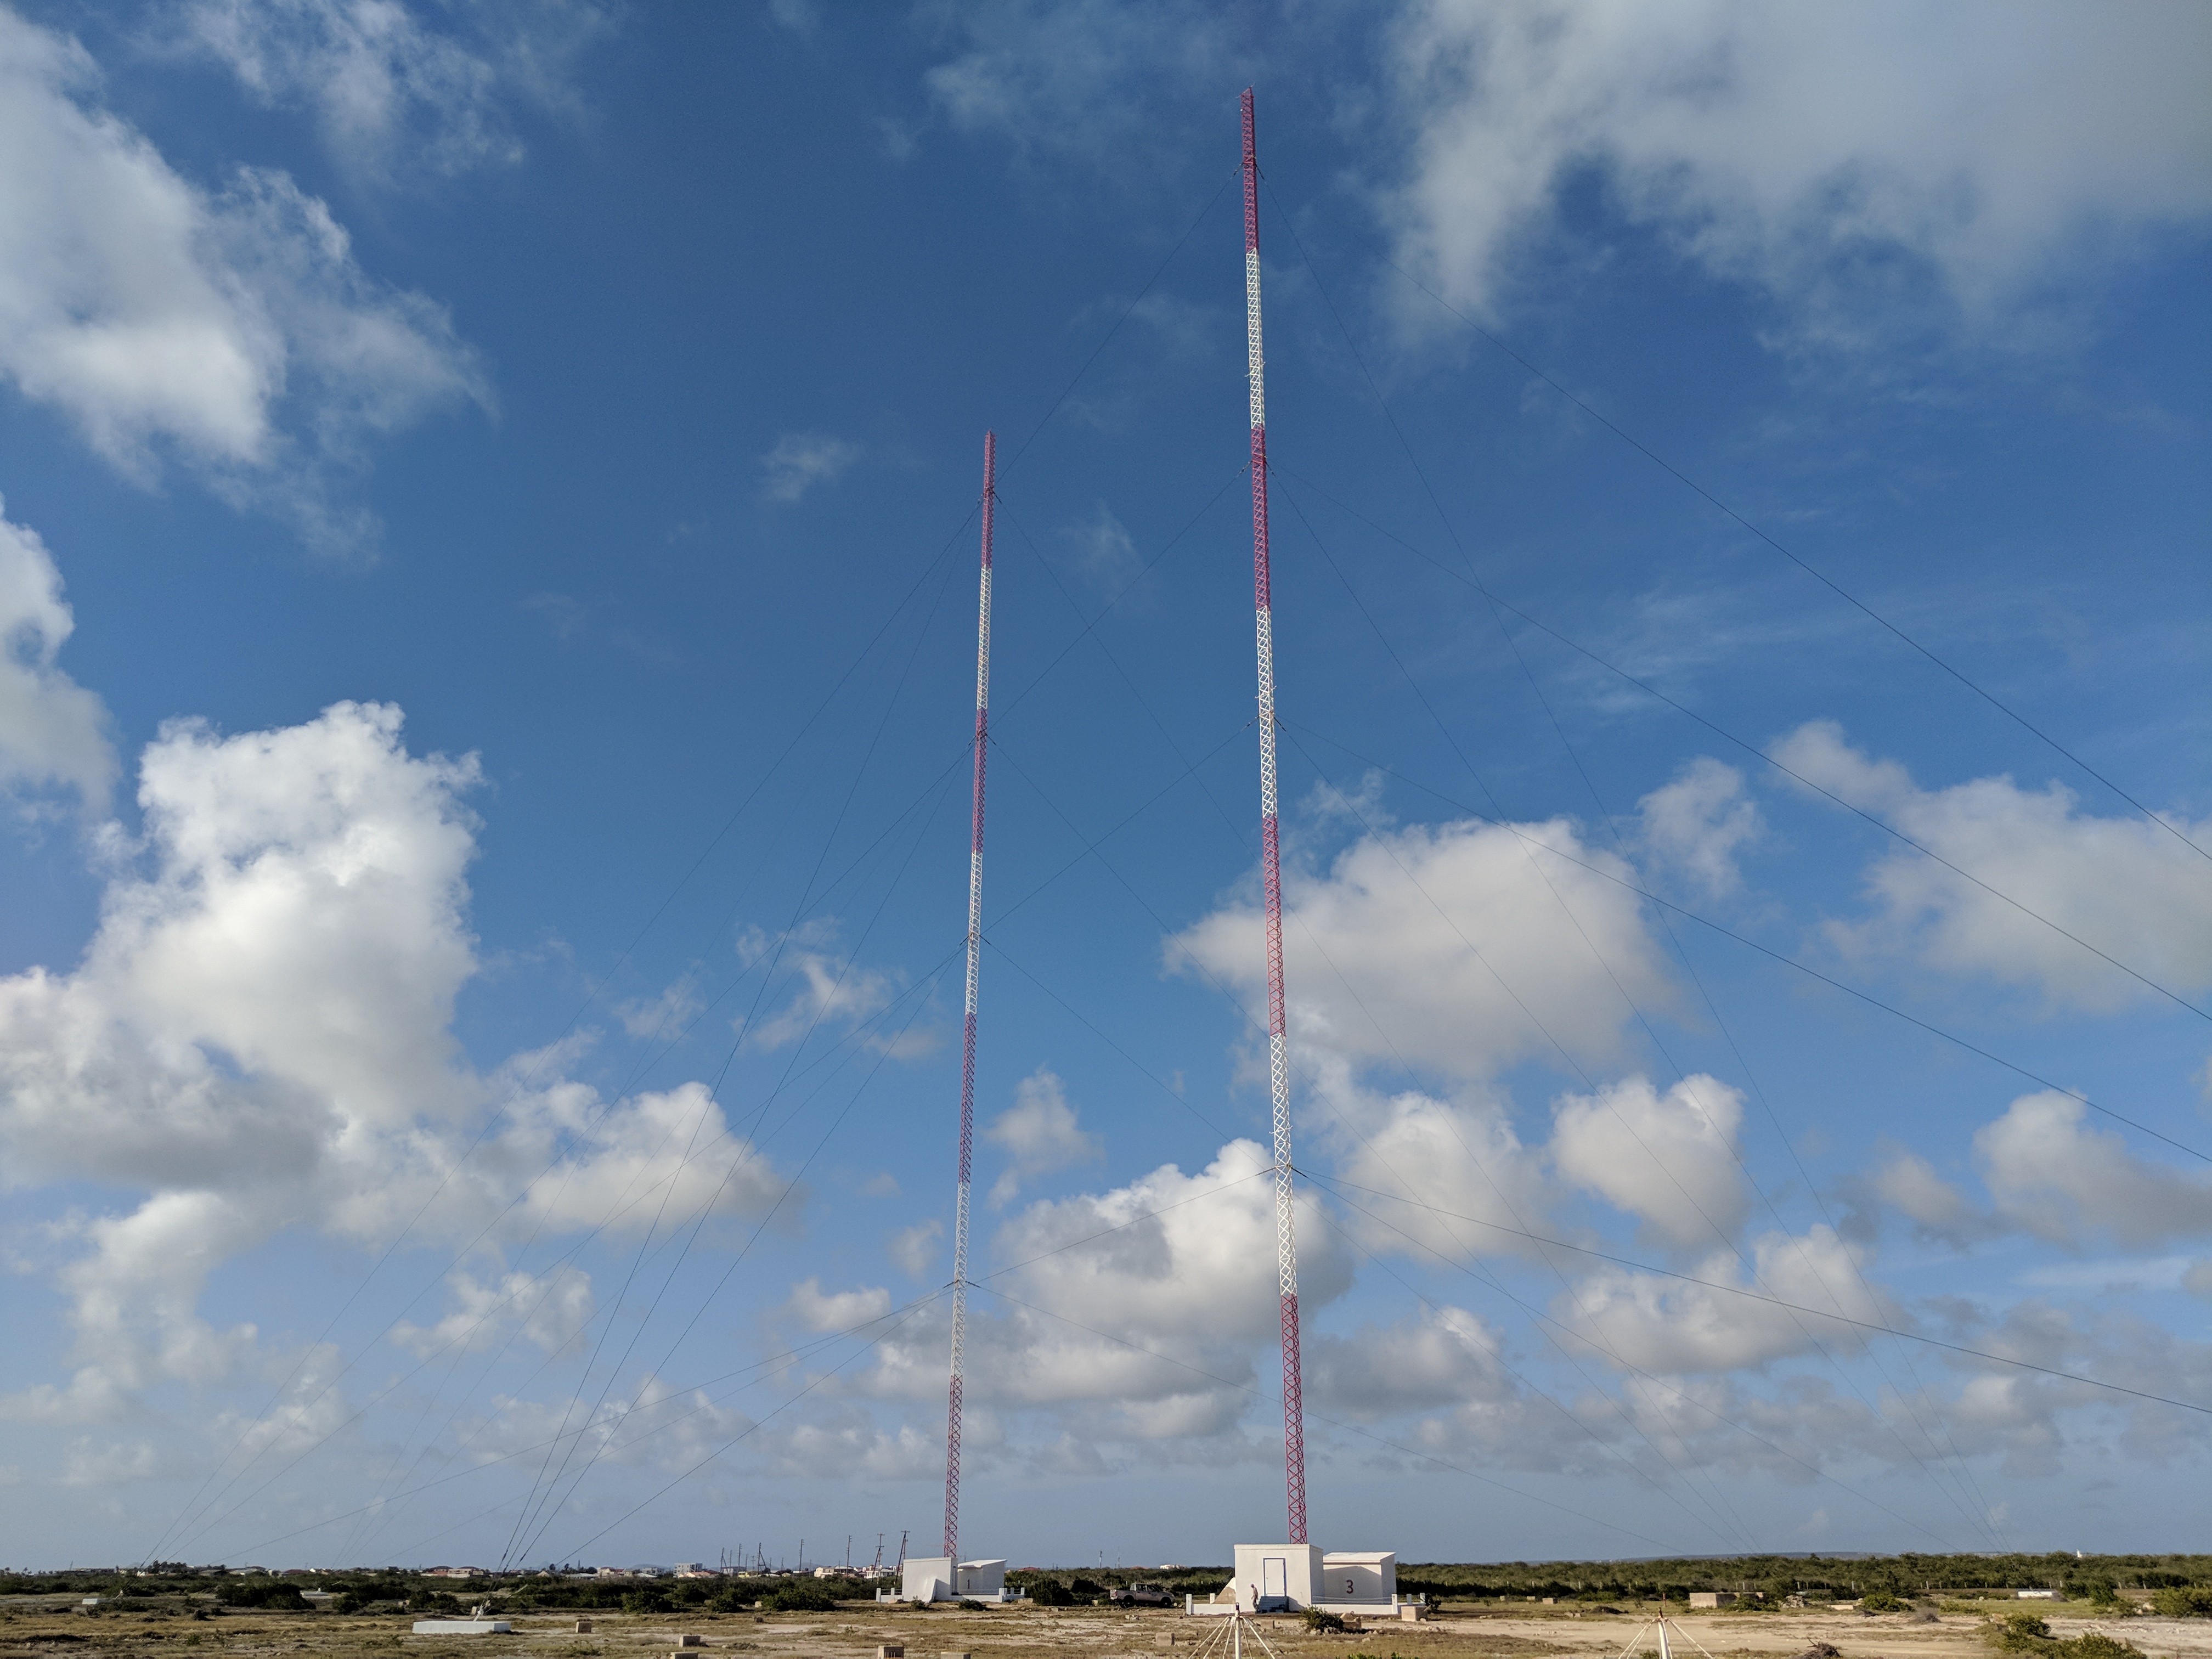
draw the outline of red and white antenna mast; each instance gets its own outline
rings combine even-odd
[[[981,546],[970,878],[969,894],[964,1026],[954,1242],[944,1547],[957,1577],[961,1437],[964,1355],[966,1272],[969,1214],[980,954],[993,568],[995,453],[995,434],[986,431],[984,448],[984,479],[981,506]]]
[[[1307,1542],[1298,1304],[1282,939],[1266,433],[1258,219],[1258,185],[1253,90],[1248,88],[1242,96],[1247,321],[1264,892],[1269,1015],[1269,1054],[1282,1362],[1288,1542]]]

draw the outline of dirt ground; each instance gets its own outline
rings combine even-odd
[[[408,1617],[231,1612],[195,1619],[184,1605],[157,1612],[78,1611],[60,1600],[20,1599],[0,1607],[0,1659],[264,1659],[263,1656],[302,1654],[352,1659],[670,1659],[683,1632],[701,1638],[700,1659],[747,1654],[759,1659],[871,1659],[878,1644],[903,1644],[909,1659],[967,1654],[976,1659],[1116,1659],[1131,1654],[1194,1659],[1221,1622],[1169,1610],[1013,1607],[969,1613],[860,1606],[832,1613],[641,1615],[593,1613],[592,1634],[575,1633],[574,1615],[512,1614],[513,1634],[459,1638],[412,1635]],[[1291,1620],[1260,1620],[1266,1644],[1281,1659],[1596,1659],[1656,1653],[1648,1613],[1629,1607],[1620,1614],[1529,1608],[1526,1613],[1446,1609],[1421,1625],[1377,1622],[1361,1633],[1310,1635]],[[1791,1659],[1826,1643],[1844,1659],[1992,1659],[1980,1617],[1954,1613],[1927,1624],[1909,1614],[1872,1616],[1820,1611],[1694,1616],[1676,1621],[1692,1643],[1671,1642],[1675,1659],[1700,1659],[1699,1644],[1716,1659]],[[2133,1643],[2150,1659],[2212,1659],[2212,1620],[2069,1619],[2055,1607],[2044,1613],[2057,1637],[2099,1627]],[[1245,1659],[1266,1659],[1248,1644]]]

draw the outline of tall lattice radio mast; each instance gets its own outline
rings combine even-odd
[[[1298,1304],[1282,939],[1267,458],[1255,132],[1253,91],[1248,88],[1242,95],[1248,361],[1266,945],[1269,1012],[1269,1059],[1282,1365],[1288,1542],[1307,1542]]]
[[[984,476],[981,507],[981,545],[971,849],[967,938],[965,1003],[954,1240],[944,1543],[944,1552],[957,1573],[968,1249],[979,979],[992,599],[995,455],[995,434],[986,432],[984,449]]]

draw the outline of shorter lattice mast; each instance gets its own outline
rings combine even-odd
[[[981,544],[971,848],[969,898],[964,1019],[954,1237],[944,1550],[955,1573],[958,1566],[958,1519],[968,1251],[979,981],[992,599],[995,453],[995,434],[987,431],[984,447],[984,477],[981,507]]]

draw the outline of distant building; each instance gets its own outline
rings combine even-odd
[[[1709,1591],[1705,1592],[1691,1592],[1687,1600],[1691,1608],[1720,1608],[1733,1605],[1738,1598],[1735,1593],[1724,1591]]]

